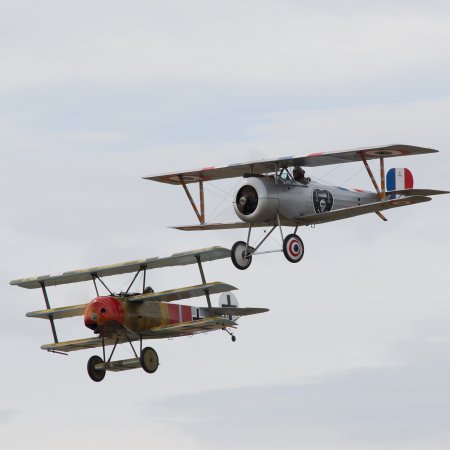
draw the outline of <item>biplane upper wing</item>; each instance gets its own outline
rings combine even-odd
[[[169,302],[202,296],[207,292],[210,294],[214,294],[232,291],[237,289],[236,287],[222,282],[213,282],[194,286],[180,288],[172,290],[158,292],[138,295],[127,297],[127,301],[132,302],[152,301],[163,302]]]
[[[400,156],[404,156],[434,153],[438,151],[433,149],[408,145],[397,144],[378,147],[362,148],[350,150],[330,152],[318,152],[309,154],[302,156],[287,156],[275,159],[263,160],[241,163],[220,167],[206,167],[201,169],[175,172],[148,176],[143,177],[144,179],[177,185],[184,183],[186,184],[201,181],[208,181],[227,178],[240,177],[248,173],[259,174],[274,172],[275,164],[278,168],[289,167],[297,165],[306,167],[310,167],[345,163],[361,161],[361,154],[367,160]]]
[[[216,246],[208,248],[174,254],[166,257],[157,257],[104,266],[93,267],[86,269],[65,272],[60,274],[52,275],[46,275],[30,278],[19,279],[11,281],[10,284],[30,289],[39,288],[43,286],[53,286],[92,280],[93,276],[102,277],[136,272],[140,269],[150,269],[174,266],[180,266],[198,263],[197,257],[202,262],[226,258],[230,257],[230,251],[225,248]]]

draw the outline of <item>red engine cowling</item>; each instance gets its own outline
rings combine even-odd
[[[239,186],[235,194],[234,209],[237,216],[242,220],[249,223],[269,222],[275,219],[277,215],[279,203],[279,197],[277,189],[272,178],[266,177],[249,177]]]
[[[125,312],[122,303],[116,298],[109,296],[100,296],[91,301],[87,307],[84,314],[84,318],[85,326],[102,335],[112,334],[117,329],[121,328],[125,321]]]

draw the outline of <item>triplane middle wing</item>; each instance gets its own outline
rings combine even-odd
[[[431,196],[448,193],[448,191],[428,189],[413,189],[413,176],[407,168],[392,168],[385,175],[384,162],[386,158],[437,153],[434,149],[408,145],[396,144],[386,146],[331,152],[316,152],[301,156],[288,156],[274,159],[255,161],[219,167],[206,167],[201,169],[168,173],[144,177],[145,179],[169,184],[182,186],[198,218],[199,224],[175,226],[177,230],[190,231],[248,228],[247,241],[237,241],[231,249],[231,259],[237,268],[243,270],[249,267],[254,255],[268,252],[258,251],[260,247],[276,228],[280,229],[283,243],[281,250],[289,262],[298,263],[304,256],[304,243],[297,234],[298,227],[318,224],[374,213],[387,222],[382,211],[408,205],[423,203],[431,200]],[[206,222],[203,182],[243,176],[243,181],[234,192],[233,208],[240,221],[228,223]],[[346,163],[362,162],[375,189],[373,192],[328,185],[315,181],[306,176],[302,167],[314,167]],[[269,232],[255,245],[250,245],[251,231],[253,227],[270,227]],[[368,162],[375,159],[380,161],[380,185],[376,180]],[[200,198],[199,207],[195,202],[187,185],[198,182]],[[282,226],[294,227],[293,233],[283,236]]]
[[[226,330],[235,342],[235,335],[228,329],[237,327],[236,318],[241,316],[266,312],[266,308],[239,308],[236,300],[231,291],[236,290],[234,286],[221,282],[206,282],[202,263],[230,257],[230,250],[220,247],[213,247],[176,254],[162,258],[151,258],[123,263],[36,277],[13,280],[10,284],[29,289],[41,288],[47,309],[27,313],[27,317],[49,319],[55,342],[40,347],[50,352],[59,353],[102,347],[104,357],[94,356],[89,359],[88,372],[93,381],[102,381],[107,370],[118,371],[141,367],[151,374],[157,370],[159,363],[158,355],[152,347],[142,348],[142,340],[179,337],[217,330]],[[202,284],[156,292],[146,284],[146,274],[148,269],[176,266],[182,266],[197,263],[200,273]],[[47,287],[90,280],[94,283],[97,297],[88,303],[57,308],[50,307],[47,291]],[[54,320],[84,315],[84,324],[95,333],[97,337],[68,341],[59,343]],[[136,273],[125,292],[115,293],[105,284],[104,277],[127,273]],[[135,354],[134,358],[116,361],[111,360],[117,345],[122,343],[129,343]],[[208,305],[204,307],[190,306],[172,303],[179,300],[193,298],[205,295]],[[142,292],[130,292],[140,273],[142,276]],[[214,294],[222,294],[220,307],[213,307],[209,297]],[[108,358],[106,354],[106,346],[114,346]],[[99,290],[100,285],[107,291],[107,295],[100,295]],[[134,349],[133,344],[136,340],[140,343],[139,350]]]

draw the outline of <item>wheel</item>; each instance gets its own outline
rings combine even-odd
[[[232,335],[231,338],[232,342],[236,342],[236,336]]]
[[[302,241],[298,235],[294,234],[290,234],[286,236],[283,242],[283,252],[287,260],[292,263],[297,263],[303,258],[304,254],[304,245]]]
[[[87,370],[90,377],[93,381],[98,382],[102,381],[104,378],[106,373],[106,369],[105,368],[101,369],[96,369],[95,365],[99,364],[104,363],[103,359],[96,355],[89,358],[87,365]]]
[[[142,350],[140,358],[140,362],[143,369],[148,373],[154,373],[158,369],[159,363],[159,359],[157,353],[152,347],[147,347]]]
[[[252,256],[245,256],[246,244],[244,241],[238,241],[232,246],[231,253],[231,259],[235,267],[239,269],[239,270],[243,270],[247,269],[250,265],[252,261]],[[250,252],[254,250],[252,247],[248,247],[248,251]]]

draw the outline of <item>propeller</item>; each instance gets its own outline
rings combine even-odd
[[[256,189],[252,186],[247,185],[240,188],[238,192],[236,198],[236,204],[238,209],[241,213],[245,215],[249,215],[253,213],[256,209],[258,205],[258,195]]]

